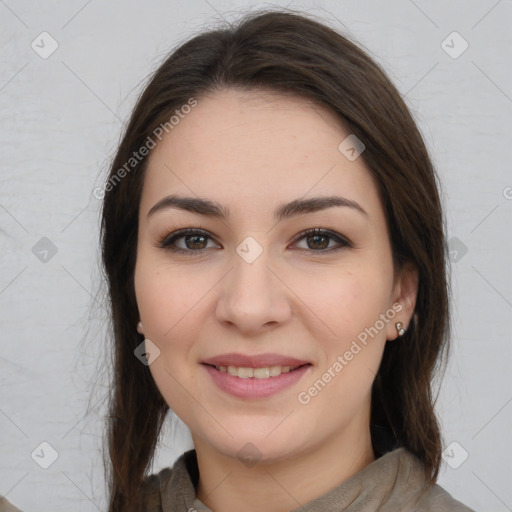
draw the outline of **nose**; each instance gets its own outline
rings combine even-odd
[[[236,254],[233,258],[233,268],[222,281],[222,286],[216,310],[217,320],[228,327],[235,328],[241,333],[248,335],[261,333],[262,329],[268,329],[285,323],[291,316],[291,308],[289,290],[277,276],[278,272],[271,267],[265,251],[254,261],[250,264]]]

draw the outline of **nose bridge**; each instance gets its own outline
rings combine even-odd
[[[232,259],[233,263],[232,271],[226,276],[223,286],[217,309],[218,320],[237,325],[240,330],[256,330],[266,324],[284,321],[289,313],[289,308],[284,288],[269,269],[272,265],[269,251],[253,237],[247,237],[237,247]]]

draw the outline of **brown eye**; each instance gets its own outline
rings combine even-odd
[[[300,240],[305,239],[307,247],[300,247],[300,249],[308,250],[315,253],[331,252],[347,247],[352,247],[352,244],[345,238],[339,234],[332,231],[318,228],[314,228],[305,231],[300,234],[295,243]],[[329,247],[332,240],[336,241],[334,247]]]
[[[312,235],[314,236],[307,237],[308,243],[309,248],[314,249],[326,249],[329,245],[329,237],[328,237],[324,235]],[[308,242],[311,241],[313,242]]]
[[[189,249],[203,249],[205,244],[206,237],[202,235],[189,235],[182,237],[183,238],[185,242],[185,246]]]
[[[207,233],[196,229],[183,229],[166,236],[158,242],[158,247],[164,249],[180,254],[193,255],[199,254],[207,248],[208,241],[212,239]]]

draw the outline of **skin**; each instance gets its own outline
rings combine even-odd
[[[189,426],[197,453],[200,476],[197,497],[216,512],[239,510],[289,511],[329,491],[375,460],[369,431],[371,387],[387,341],[397,339],[396,321],[407,327],[414,309],[418,275],[410,265],[397,272],[394,268],[386,221],[374,179],[361,157],[351,162],[337,148],[349,133],[333,113],[300,99],[266,91],[226,89],[198,99],[198,105],[151,151],[141,199],[135,285],[141,323],[138,330],[159,347],[160,355],[150,366],[151,373],[168,406]],[[267,398],[246,400],[230,396],[219,389],[200,363],[203,359],[229,352],[248,354],[277,353],[309,361],[312,366],[295,385]],[[326,386],[304,406],[296,396],[310,387],[348,349],[357,336],[396,304],[401,309]],[[271,216],[275,208],[292,200],[337,194],[358,203],[367,214],[350,207],[334,207],[277,221]],[[171,208],[147,215],[152,206],[171,193],[216,201],[230,210],[230,218],[220,219]],[[159,239],[182,228],[201,228],[211,237],[199,241],[178,239],[177,246],[196,255],[182,255],[157,246]],[[264,249],[252,264],[241,258],[235,248],[249,235]],[[352,247],[340,246],[335,238],[296,237],[307,228],[329,229],[350,240]],[[236,454],[248,441],[257,447],[262,458],[250,468]],[[323,247],[340,249],[319,252]]]

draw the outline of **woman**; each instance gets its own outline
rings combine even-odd
[[[268,12],[247,17],[234,27],[200,34],[174,51],[155,73],[138,101],[116,155],[105,188],[102,219],[102,254],[111,298],[115,360],[108,429],[110,511],[232,510],[383,511],[409,510],[470,511],[435,483],[441,462],[441,440],[430,383],[448,346],[449,323],[443,220],[435,173],[418,129],[400,95],[377,64],[348,39],[316,21],[291,12]],[[160,429],[169,409],[178,415],[190,429],[195,446],[171,467],[147,478]]]

